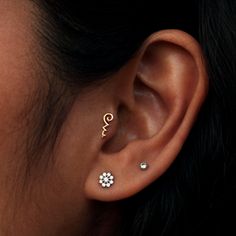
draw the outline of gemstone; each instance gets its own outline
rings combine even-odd
[[[145,170],[148,169],[149,166],[147,162],[144,162],[140,163],[140,168],[141,170]]]
[[[106,176],[104,179],[104,182],[108,182],[109,180]]]

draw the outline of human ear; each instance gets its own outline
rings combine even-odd
[[[114,117],[113,125],[106,131],[110,134],[101,141],[100,149],[94,159],[85,182],[85,192],[88,198],[103,201],[113,201],[127,198],[137,193],[159,178],[162,174],[166,172],[178,155],[197,117],[197,116],[207,94],[208,84],[207,76],[202,52],[198,42],[191,36],[183,31],[175,30],[164,30],[153,34],[145,41],[140,49],[137,53],[112,79],[110,83],[110,89],[113,90],[113,95],[116,99],[110,107]],[[104,172],[111,172],[114,177],[114,184],[107,188],[103,188],[99,183],[99,176]],[[139,165],[144,161],[150,166],[146,170],[142,170]]]

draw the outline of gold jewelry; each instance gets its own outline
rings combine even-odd
[[[103,120],[105,124],[102,128],[103,132],[102,130],[102,138],[104,138],[106,136],[107,128],[110,124],[109,124],[114,118],[113,114],[111,113],[107,113],[103,116]]]

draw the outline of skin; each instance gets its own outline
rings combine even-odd
[[[27,137],[27,133],[30,127],[26,122],[32,114],[27,114],[29,99],[35,96],[37,90],[45,87],[37,73],[37,60],[34,56],[37,46],[32,27],[30,23],[33,19],[31,12],[34,8],[29,1],[10,0],[12,1],[0,1],[0,49],[1,55],[0,60],[1,64],[0,75],[0,91],[1,95],[0,114],[1,127],[0,138],[1,145],[0,150],[1,167],[0,168],[0,186],[1,184],[0,196],[1,226],[0,224],[1,235],[72,235],[75,229],[81,231],[72,224],[77,222],[77,225],[84,224],[88,219],[86,210],[89,206],[85,201],[83,195],[78,196],[77,192],[82,192],[82,185],[73,171],[73,187],[69,188],[65,187],[68,180],[63,181],[63,175],[67,175],[61,167],[58,175],[56,170],[49,174],[45,173],[38,181],[33,183],[32,191],[23,194],[19,194],[23,185],[22,170],[23,160],[26,156],[25,149],[25,144]],[[73,169],[82,174],[83,166],[77,166],[82,163],[75,164],[79,152],[84,153],[86,150],[79,149],[75,157],[75,146],[72,152],[68,154],[68,159],[73,156],[74,161],[69,163],[65,170],[71,165]],[[58,160],[63,156],[69,146],[62,148],[61,155]],[[72,134],[72,138],[70,146],[74,146],[74,141],[77,137]],[[70,218],[72,222],[65,222],[66,218]],[[79,209],[82,204],[85,209]],[[58,166],[64,164],[59,161]],[[84,145],[81,141],[81,146]]]
[[[135,57],[124,65],[121,70],[109,77],[107,82],[98,87],[92,87],[82,90],[78,95],[73,97],[73,102],[60,131],[53,151],[42,153],[42,160],[54,158],[54,163],[47,169],[34,168],[24,189],[24,167],[26,163],[28,134],[38,121],[35,117],[35,109],[30,109],[30,102],[37,108],[37,103],[34,99],[37,95],[37,91],[45,91],[47,87],[47,82],[40,70],[39,59],[38,55],[40,51],[39,40],[33,30],[33,23],[36,19],[31,12],[36,11],[31,1],[21,0],[0,0],[0,128],[0,235],[32,235],[37,236],[46,235],[88,235],[88,231],[93,228],[95,235],[110,235],[118,226],[120,214],[115,202],[133,196],[157,179],[167,170],[177,156],[189,133],[207,93],[208,84],[201,49],[195,39],[182,31],[172,30],[164,30],[153,34],[145,41]],[[115,184],[109,189],[103,189],[98,183],[98,176],[105,171],[111,171],[115,177]],[[114,113],[114,119],[108,128],[107,136],[102,139],[101,135],[103,123],[103,115],[108,112]],[[148,162],[151,167],[146,171],[140,171],[138,164],[144,160]],[[103,225],[95,224],[98,216],[102,218]],[[72,104],[68,100],[63,104]]]

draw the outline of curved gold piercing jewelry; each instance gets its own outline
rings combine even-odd
[[[107,113],[103,116],[103,120],[105,124],[102,129],[103,129],[102,134],[102,138],[106,136],[107,128],[110,124],[109,124],[114,118],[113,114],[111,113]]]

